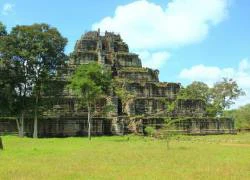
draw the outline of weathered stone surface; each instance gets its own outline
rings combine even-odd
[[[66,116],[60,116],[58,117],[54,117],[39,119],[38,124],[38,136],[41,137],[56,137],[79,136],[83,136],[87,135],[88,131],[88,126],[87,117],[85,116],[74,116],[70,117]],[[111,134],[111,125],[112,119],[104,118],[99,118],[97,117],[92,119],[92,134],[95,135]],[[18,134],[18,130],[17,130],[15,121],[9,120],[1,120],[0,123],[1,128],[0,135],[9,134]],[[24,135],[28,136],[32,136],[33,132],[33,119],[25,119]],[[5,126],[2,126],[3,122],[4,122]]]

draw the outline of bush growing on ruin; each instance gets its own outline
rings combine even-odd
[[[120,79],[115,79],[114,82],[114,91],[115,93],[121,101],[122,107],[122,113],[125,114],[127,113],[127,110],[126,109],[129,104],[129,102],[130,104],[132,100],[133,101],[135,97],[135,93],[131,92],[126,89],[126,79],[124,79],[118,78]]]
[[[153,137],[156,133],[156,129],[155,128],[151,126],[147,126],[144,130],[146,134],[147,135],[151,137]]]

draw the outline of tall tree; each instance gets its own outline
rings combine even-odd
[[[9,37],[6,30],[6,28],[0,21],[0,113],[2,116],[13,115],[15,114],[17,117],[18,113],[19,115],[18,110],[20,110],[15,108],[18,103],[17,96],[15,89],[18,82],[17,73],[17,69],[15,65],[16,64],[11,64],[8,58],[6,58],[7,51],[6,44],[10,38]],[[23,133],[20,131],[19,127],[21,126],[18,126],[18,128],[19,136],[23,137]]]
[[[109,95],[112,81],[111,80],[111,73],[109,72],[103,67],[96,63],[92,63],[88,64],[84,64],[79,66],[75,72],[70,80],[69,88],[73,90],[74,94],[77,96],[80,101],[80,105],[83,106],[87,106],[88,118],[88,137],[90,141],[91,139],[91,135],[92,121],[93,113],[95,109],[96,102],[104,96]]]
[[[222,81],[217,82],[212,89],[211,88],[213,102],[212,102],[214,107],[216,107],[218,113],[220,114],[222,113],[224,109],[232,107],[230,106],[235,103],[234,101],[240,96],[245,95],[244,91],[238,86],[237,82],[232,79],[223,78]]]
[[[64,50],[67,40],[63,37],[61,35],[56,28],[51,27],[46,24],[36,24],[29,26],[17,26],[13,28],[5,42],[4,49],[4,56],[9,60],[11,65],[14,64],[21,73],[18,76],[21,82],[19,84],[16,89],[20,96],[25,97],[33,98],[34,102],[33,110],[34,114],[34,128],[33,137],[37,139],[38,131],[38,114],[39,104],[41,104],[41,96],[43,88],[48,80],[56,76],[58,69],[65,63],[66,55],[64,54]],[[23,103],[24,108],[27,103]]]

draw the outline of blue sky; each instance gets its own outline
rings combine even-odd
[[[53,26],[57,27],[63,36],[67,37],[69,41],[66,50],[67,54],[72,51],[76,40],[86,31],[100,27],[102,31],[109,30],[120,33],[125,40],[130,45],[130,50],[139,54],[142,59],[143,65],[148,67],[160,69],[160,79],[163,81],[178,81],[185,85],[195,80],[204,81],[210,85],[224,77],[229,77],[235,79],[242,88],[246,91],[247,95],[239,99],[234,107],[236,107],[250,102],[250,0],[170,0],[141,0],[137,1],[133,0],[109,0],[104,2],[99,0],[70,0],[72,1],[50,0],[37,1],[31,0],[0,0],[0,19],[7,27],[9,32],[13,26],[20,24],[28,24],[45,22]]]

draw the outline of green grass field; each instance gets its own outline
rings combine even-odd
[[[127,137],[94,137],[90,143],[87,138],[64,138],[40,139],[20,138],[12,136],[2,136],[5,148],[4,151],[0,151],[0,179],[60,179],[186,179],[250,179],[250,134],[240,134],[238,135],[200,136],[184,136],[176,137],[170,143],[170,149],[167,149],[166,141],[133,136],[131,136],[128,142]]]

